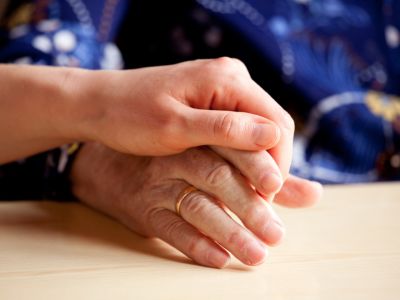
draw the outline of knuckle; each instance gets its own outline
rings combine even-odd
[[[225,103],[229,108],[229,99],[231,99],[234,93],[244,88],[247,88],[251,79],[248,71],[244,64],[239,60],[227,57],[223,57],[214,59],[202,65],[199,71],[200,74],[206,74],[205,81],[204,90],[213,95],[212,99],[219,99],[219,102]],[[232,110],[231,108],[226,110]]]
[[[237,247],[238,249],[242,249],[246,246],[246,242],[247,240],[245,236],[241,230],[239,229],[235,229],[235,230],[229,233],[227,237],[227,244],[233,247]]]
[[[199,216],[204,214],[205,206],[205,196],[195,192],[192,193],[186,197],[182,204],[182,210],[184,210],[190,212],[190,214]]]
[[[247,69],[244,63],[240,60],[239,59],[225,56],[224,57],[220,57],[213,60],[212,63],[216,64],[218,67],[230,70],[246,70],[247,72]]]
[[[269,223],[271,219],[268,213],[267,208],[263,205],[257,205],[253,204],[255,205],[251,205],[246,209],[245,210],[243,216],[243,220],[242,220],[245,225],[252,228],[261,228],[265,226]]]
[[[186,226],[186,222],[182,219],[178,218],[176,218],[170,221],[165,224],[164,229],[165,233],[169,240],[173,240],[173,237],[177,235],[177,233],[181,232],[183,231],[185,226]]]
[[[218,75],[218,81],[225,78],[229,80],[228,82],[232,80],[239,80],[243,77],[249,77],[249,72],[247,68],[243,62],[238,59],[229,57],[222,57],[211,60],[208,66],[210,68],[211,74]],[[222,72],[224,76],[220,76]]]
[[[148,211],[147,217],[149,226],[154,230],[152,231],[158,231],[158,227],[160,227],[160,224],[165,222],[166,220],[164,211],[160,209],[153,209]]]
[[[148,221],[150,226],[153,230],[152,231],[158,236],[162,231],[167,238],[167,239],[172,240],[175,233],[183,230],[183,228],[185,225],[185,221],[180,218],[169,218],[168,213],[165,209],[155,209],[148,213]]]
[[[245,64],[242,62],[243,61],[237,58],[231,58],[239,67],[246,68]]]
[[[246,75],[249,76],[249,71],[247,67],[244,63],[244,62],[239,59],[235,58],[232,58],[232,59],[235,64],[237,69],[242,75]]]
[[[237,65],[237,63],[235,59],[234,59],[230,57],[224,56],[215,59],[211,61],[214,64],[218,67],[220,68],[224,68],[228,69],[235,68]]]
[[[237,132],[237,127],[235,123],[235,119],[234,119],[232,114],[230,113],[226,113],[221,116],[221,117],[216,119],[214,125],[213,129],[215,137],[222,137],[225,141],[230,142],[234,140],[236,136]]]
[[[212,167],[212,168],[206,175],[205,181],[209,186],[214,187],[218,187],[229,181],[232,178],[233,174],[233,170],[228,164],[224,163],[222,164],[217,164],[217,165]]]
[[[187,247],[188,256],[192,257],[196,257],[200,254],[202,254],[204,247],[204,240],[200,238],[196,237],[192,237],[189,241]]]

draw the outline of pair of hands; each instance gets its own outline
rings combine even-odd
[[[90,71],[76,70],[69,75],[65,81],[68,85],[70,90],[79,92],[73,94],[78,100],[78,117],[75,123],[79,124],[80,139],[98,141],[111,148],[120,152],[139,155],[167,155],[179,153],[189,148],[204,145],[214,145],[243,150],[255,151],[268,149],[278,166],[283,179],[287,177],[291,161],[294,123],[290,115],[259,86],[252,80],[248,71],[243,63],[236,59],[224,57],[218,59],[190,61],[174,65],[123,71]]]
[[[283,225],[268,202],[275,198],[276,202],[289,206],[307,206],[319,197],[321,186],[289,176],[294,128],[293,120],[275,101],[252,80],[244,65],[236,59],[222,58],[214,60],[199,60],[175,65],[126,71],[91,71],[78,69],[0,65],[0,77],[4,83],[0,88],[0,163],[12,161],[74,141],[88,141],[79,154],[71,172],[74,194],[84,202],[116,218],[137,232],[147,236],[157,236],[171,244],[201,264],[222,268],[228,262],[228,251],[248,265],[259,264],[265,257],[265,245],[275,245],[283,235]],[[174,210],[177,196],[190,184],[200,191],[191,193],[182,203],[180,216]],[[232,211],[245,226],[240,226],[225,213],[226,208]]]
[[[83,146],[74,163],[71,175],[75,195],[88,205],[113,217],[135,232],[147,237],[158,237],[173,246],[198,263],[207,266],[221,268],[229,263],[229,252],[248,265],[259,265],[266,257],[266,245],[272,246],[280,241],[284,233],[284,226],[270,203],[259,194],[273,196],[276,203],[289,207],[308,207],[318,200],[321,194],[321,185],[289,175],[281,188],[279,181],[271,181],[265,177],[270,158],[265,151],[251,152],[218,147],[204,147],[194,148],[175,155],[159,157],[137,156],[119,153],[99,143],[88,143]],[[175,211],[175,202],[180,192],[189,185],[197,187],[201,191],[191,193],[182,203],[179,216]],[[240,225],[227,214],[227,209],[238,217],[244,226]]]
[[[146,236],[158,237],[177,248],[200,264],[220,268],[229,262],[228,250],[245,264],[256,265],[263,261],[266,254],[265,245],[274,245],[283,237],[284,226],[268,201],[273,200],[288,207],[304,207],[312,204],[320,197],[321,189],[320,185],[289,175],[294,127],[292,119],[275,101],[252,80],[244,65],[238,60],[222,58],[215,60],[201,60],[163,67],[148,68],[131,71],[99,71],[85,83],[85,93],[81,99],[96,99],[98,103],[86,122],[85,135],[100,143],[87,143],[80,152],[74,164],[71,176],[75,195],[84,202],[114,217],[136,232]],[[200,191],[192,193],[182,202],[181,215],[175,214],[175,201],[182,190],[189,185],[195,186]],[[239,225],[225,211],[229,210],[240,219],[244,226]],[[152,158],[146,155],[159,155]]]

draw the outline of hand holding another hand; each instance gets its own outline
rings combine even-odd
[[[278,167],[265,151],[250,152],[214,147],[214,151],[207,147],[191,149],[176,155],[161,157],[144,157],[121,154],[97,143],[89,143],[83,147],[74,164],[72,172],[73,189],[76,196],[89,205],[115,218],[137,233],[151,237],[159,237],[202,265],[220,268],[226,265],[229,261],[228,251],[244,263],[250,265],[260,264],[265,258],[267,245],[274,245],[280,241],[284,233],[284,226],[269,202],[259,195],[253,187],[266,196],[274,195],[281,187],[281,183],[268,176],[279,171]],[[310,205],[320,197],[321,189],[319,185],[290,175],[275,198],[276,203],[292,207],[301,207]],[[182,202],[178,215],[175,206],[181,192],[190,185],[199,189],[189,194]],[[244,226],[237,223],[225,212],[227,208],[240,219]]]
[[[102,71],[92,73],[83,79],[86,93],[80,96],[89,104],[96,100],[95,108],[86,124],[86,132],[90,139],[100,143],[87,143],[79,154],[72,171],[73,190],[76,196],[86,203],[112,216],[136,232],[145,236],[159,237],[202,265],[221,268],[229,262],[229,251],[245,264],[254,265],[261,263],[266,255],[266,245],[274,245],[280,241],[284,233],[284,225],[271,206],[272,198],[280,204],[292,207],[301,207],[310,205],[320,197],[321,189],[320,185],[288,175],[291,158],[294,127],[292,119],[275,101],[252,80],[244,65],[238,60],[226,58],[213,60],[200,60],[168,66],[141,69],[130,71]],[[191,186],[196,188],[183,197],[181,193]],[[243,225],[236,222],[227,211],[233,212]],[[176,202],[183,199],[177,212]]]
[[[77,124],[85,124],[83,131],[86,139],[100,142],[120,152],[139,155],[166,155],[178,153],[192,147],[203,145],[213,145],[252,151],[270,149],[271,156],[278,162],[284,180],[287,176],[291,159],[292,140],[294,129],[293,120],[267,93],[252,80],[244,64],[235,59],[227,58],[191,61],[174,65],[123,71],[80,71],[82,76],[69,76],[71,82],[79,88],[80,109],[84,108],[83,120]]]

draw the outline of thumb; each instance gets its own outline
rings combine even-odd
[[[252,114],[240,112],[194,109],[192,108],[187,108],[185,114],[186,118],[184,132],[185,140],[193,146],[206,145],[213,145],[252,151],[269,149],[273,147],[278,143],[280,136],[280,131],[278,126],[268,119]]]
[[[293,175],[289,175],[283,186],[280,191],[276,196],[274,202],[287,207],[295,208],[308,207],[313,205],[321,199],[323,192],[323,188],[321,184],[294,176]]]

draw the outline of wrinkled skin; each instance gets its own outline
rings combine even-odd
[[[230,257],[229,252],[247,265],[257,265],[264,261],[266,254],[266,247],[278,244],[284,234],[284,225],[272,208],[269,199],[287,207],[305,207],[311,205],[321,197],[321,185],[289,175],[282,187],[280,178],[276,178],[275,174],[279,175],[279,169],[267,151],[248,152],[217,147],[204,147],[192,149],[172,156],[158,157],[145,157],[122,154],[96,143],[88,143],[83,147],[74,163],[71,176],[74,193],[85,203],[115,218],[135,232],[148,237],[157,237],[172,245],[201,265],[221,268],[227,265]],[[175,202],[181,192],[189,185],[193,185],[200,190],[189,194],[182,203],[179,216],[175,211]],[[226,211],[227,209],[239,218],[243,226],[233,220]]]

